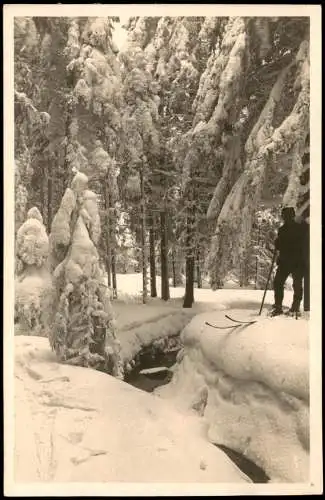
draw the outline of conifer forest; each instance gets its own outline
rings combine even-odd
[[[40,335],[46,330],[52,348],[59,359],[83,366],[100,367],[122,379],[124,369],[114,311],[114,301],[119,301],[119,277],[131,273],[142,274],[141,302],[146,305],[153,298],[169,303],[172,288],[183,287],[182,308],[192,308],[197,290],[206,287],[218,292],[230,278],[240,288],[265,289],[282,207],[291,205],[301,217],[309,218],[309,108],[310,66],[308,17],[130,17],[123,24],[118,17],[16,17],[14,23],[15,215],[15,321],[24,334]],[[125,30],[124,44],[117,43],[116,31]]]
[[[9,99],[5,101],[6,191],[5,224],[12,238],[5,262],[5,297],[4,358],[7,369],[5,416],[7,496],[45,495],[44,484],[63,494],[117,496],[117,490],[137,496],[144,484],[155,495],[190,493],[247,494],[256,483],[270,483],[272,494],[314,493],[322,490],[321,445],[321,307],[317,306],[321,288],[316,246],[321,195],[314,197],[322,167],[316,156],[321,152],[320,67],[321,10],[317,5],[231,6],[232,17],[226,5],[206,6],[195,6],[190,11],[179,6],[55,5],[5,5],[4,44],[6,59],[4,86]],[[312,215],[310,219],[310,149],[312,153]]]

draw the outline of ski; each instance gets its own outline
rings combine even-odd
[[[225,315],[226,318],[236,323],[243,324],[243,325],[246,324],[246,325],[253,324],[257,322],[257,320],[244,321],[238,320],[233,318],[228,315]]]
[[[236,328],[242,325],[239,324],[237,325],[221,326],[213,325],[208,322],[205,322],[205,324],[213,328],[218,329],[225,329]]]

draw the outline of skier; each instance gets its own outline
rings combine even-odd
[[[293,280],[293,291],[294,289],[293,301],[289,313],[299,313],[301,300],[303,295],[303,281],[306,265],[306,230],[304,225],[295,221],[295,210],[291,207],[286,207],[282,209],[281,216],[285,223],[279,228],[278,235],[275,241],[275,247],[279,254],[277,260],[277,269],[274,281],[274,292],[275,302],[270,316],[276,316],[283,313],[282,305],[284,293],[284,284],[291,273]]]

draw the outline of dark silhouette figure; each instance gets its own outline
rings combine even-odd
[[[300,305],[303,295],[303,280],[306,275],[307,262],[310,256],[306,253],[307,245],[307,228],[308,224],[295,221],[295,210],[291,207],[284,207],[281,213],[284,223],[279,229],[277,238],[275,242],[275,247],[279,254],[277,261],[277,269],[274,281],[274,290],[275,302],[271,314],[274,316],[283,313],[282,306],[284,291],[284,284],[290,274],[293,279],[293,300],[290,312],[294,313],[298,313],[300,309]],[[308,253],[309,255],[309,242],[308,244]]]

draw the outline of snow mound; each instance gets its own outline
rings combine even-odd
[[[180,337],[185,347],[179,355],[172,380],[168,385],[159,388],[155,392],[164,398],[172,397],[179,408],[191,408],[199,412],[207,423],[209,437],[212,442],[224,445],[241,453],[265,470],[272,482],[307,482],[309,477],[309,383],[308,320],[282,317],[259,319],[257,323],[249,326],[220,330],[207,326],[205,322],[221,326],[231,325],[222,312],[212,312],[198,315],[186,326]],[[252,311],[229,311],[230,316],[240,319],[252,318]]]
[[[15,337],[15,478],[16,482],[118,482],[221,482],[244,483],[251,482],[237,468],[222,451],[211,445],[204,434],[202,424],[197,418],[176,410],[165,401],[134,388],[108,375],[91,369],[59,364],[48,346],[48,340],[40,337],[21,337]]]
[[[15,325],[15,335],[23,334],[26,335],[37,335],[46,336],[47,334],[44,322],[47,296],[52,292],[52,283],[50,274],[46,268],[36,268],[32,266],[30,269],[26,269],[24,275],[16,278],[15,283],[15,315],[18,322]]]
[[[26,265],[39,267],[43,266],[48,256],[49,250],[49,239],[47,235],[45,227],[43,224],[42,217],[37,208],[33,207],[28,213],[28,218],[22,225],[17,232],[16,251],[17,258],[21,260],[25,267]]]
[[[145,305],[124,300],[126,295],[139,294],[142,284],[142,274],[118,274],[117,279],[119,289],[118,294],[119,300],[112,302],[117,326],[117,336],[121,344],[121,354],[127,373],[132,369],[132,362],[142,350],[159,342],[178,335],[196,314],[208,311],[224,310],[235,307],[248,308],[252,310],[258,310],[260,305],[262,291],[258,290],[232,289],[224,289],[216,291],[201,289],[195,289],[196,301],[191,309],[182,309],[184,288],[170,288],[171,300],[166,302],[158,298],[148,298],[148,303]],[[290,303],[291,294],[285,294],[285,304]],[[273,299],[273,293],[269,293],[267,299]],[[158,275],[157,280],[158,289],[160,286],[160,278]],[[120,298],[123,293],[123,299]]]

